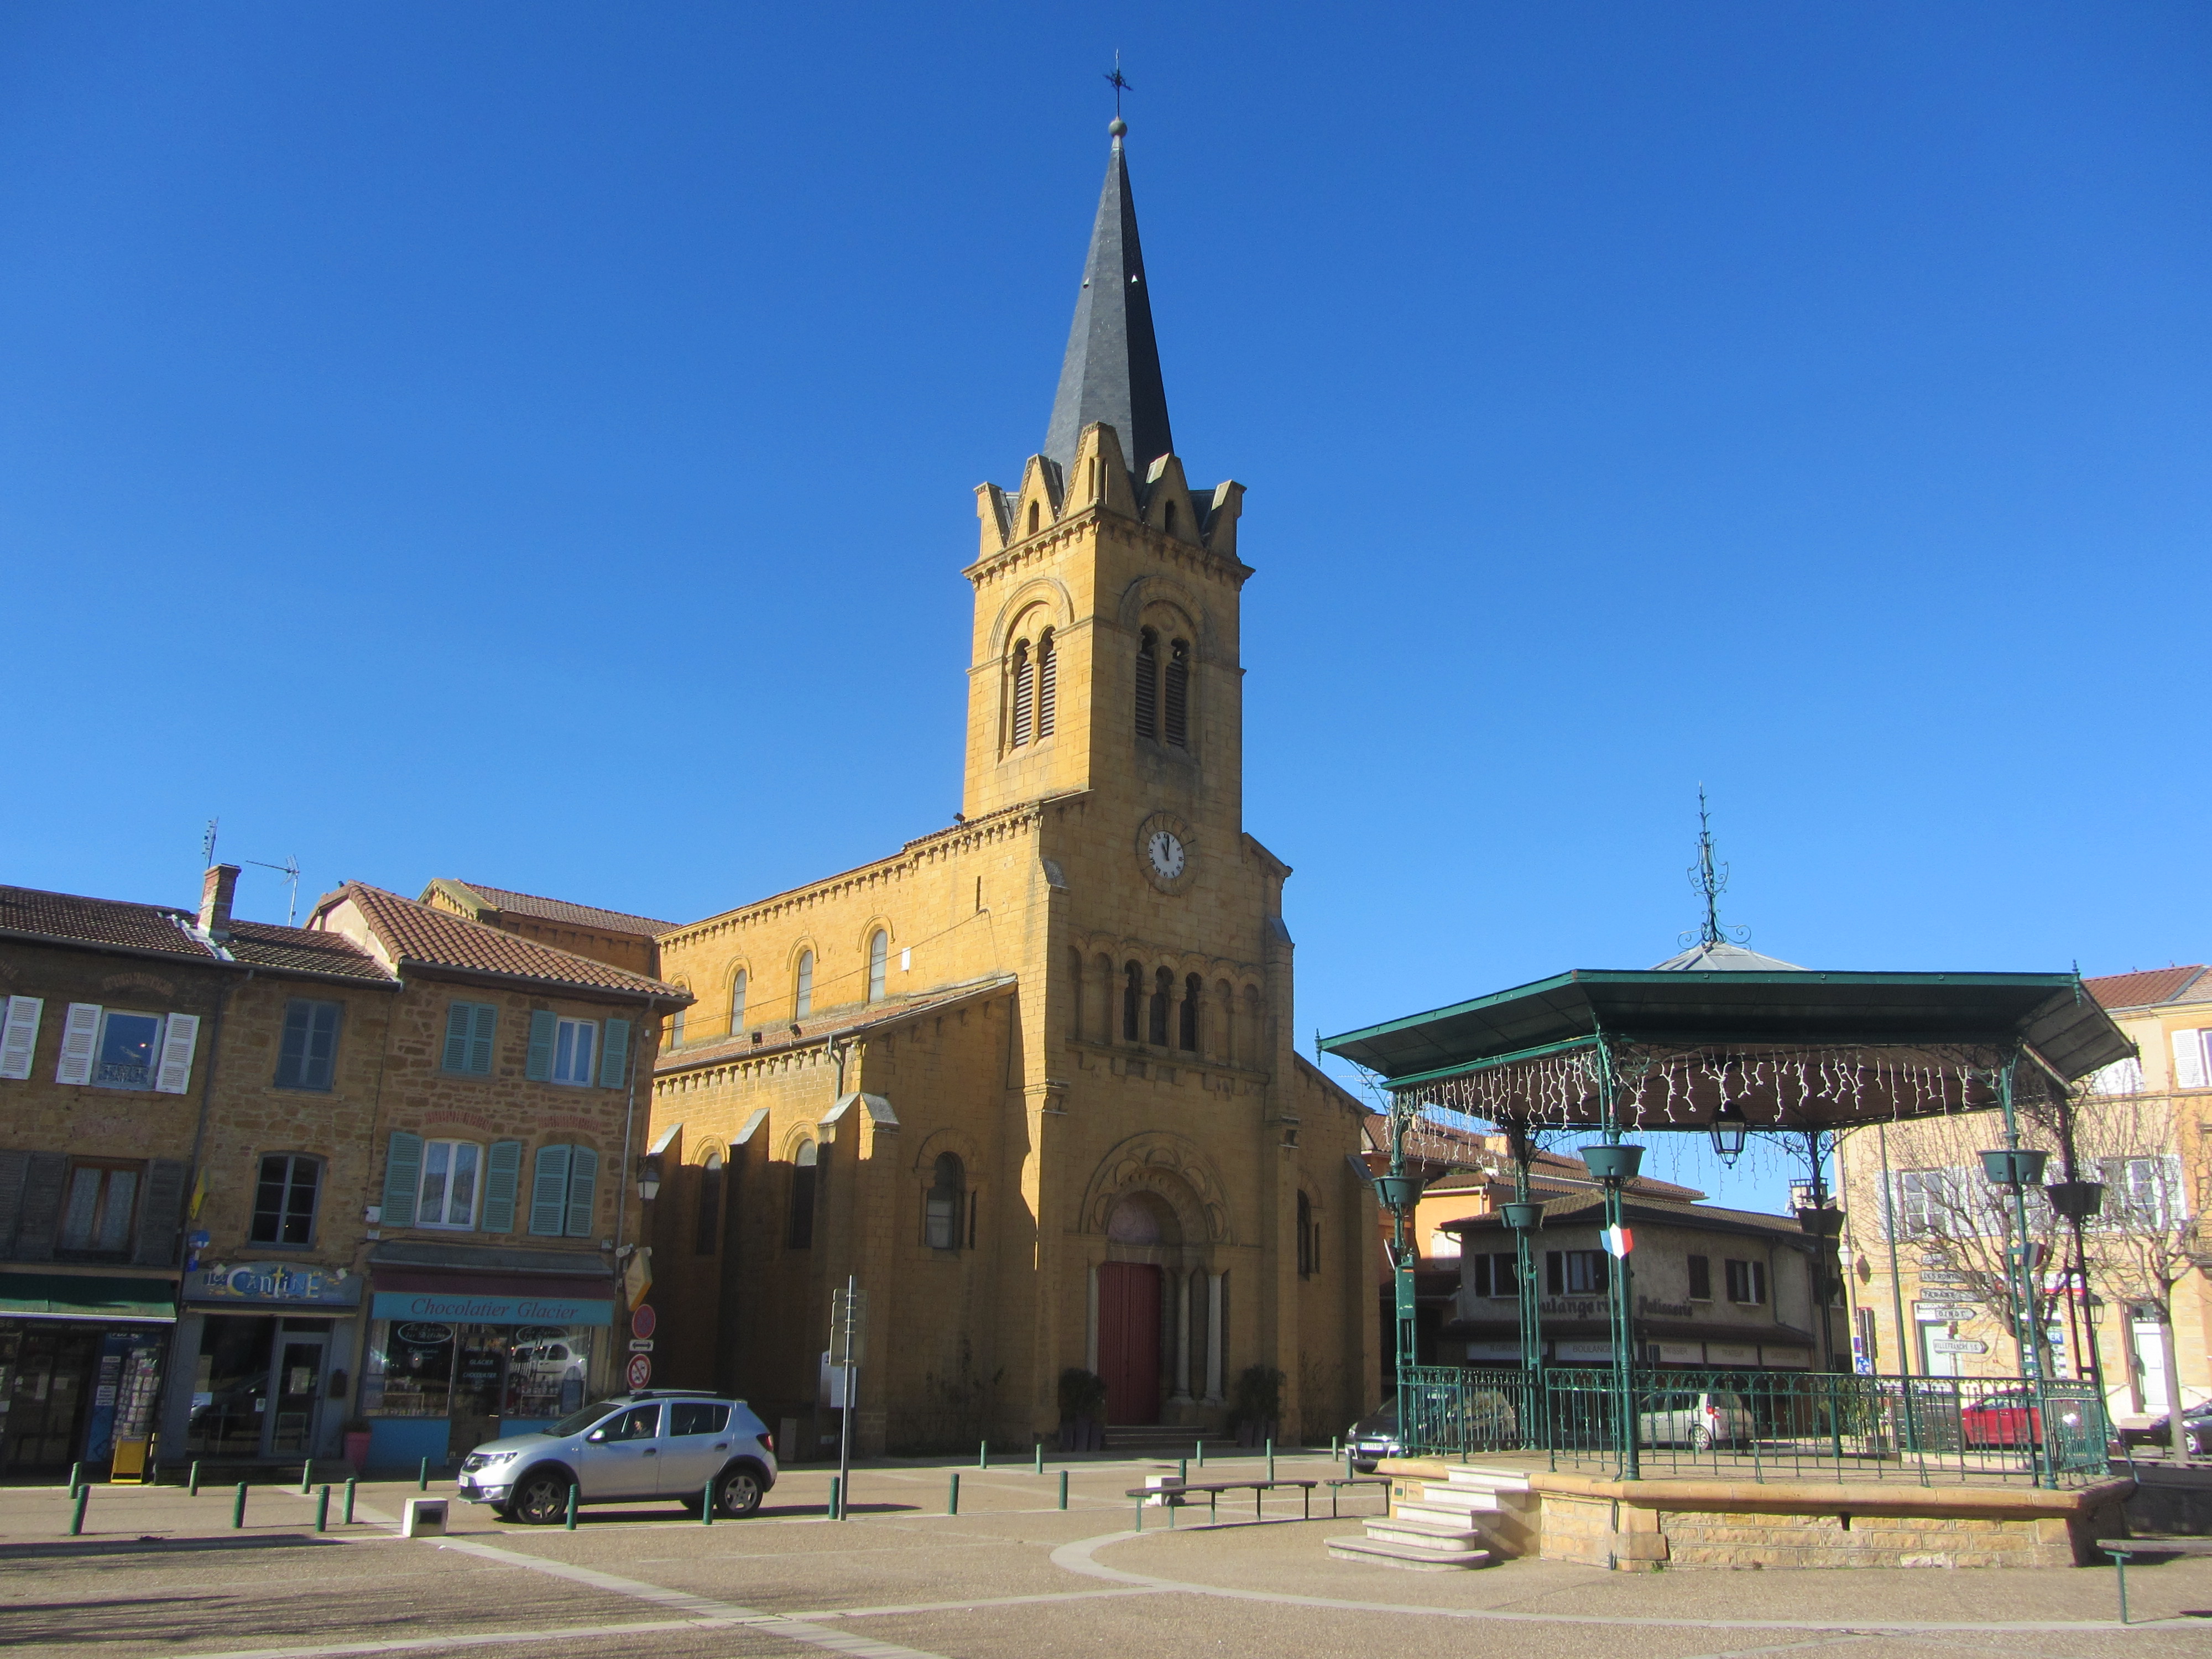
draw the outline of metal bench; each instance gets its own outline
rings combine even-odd
[[[1331,1489],[1332,1508],[1332,1518],[1338,1518],[1338,1503],[1341,1489],[1363,1485],[1377,1485],[1388,1489],[1392,1483],[1392,1477],[1379,1475],[1358,1476],[1352,1475],[1331,1479],[1324,1483]]]
[[[1165,1498],[1171,1529],[1175,1522],[1175,1511],[1184,1496],[1204,1492],[1209,1498],[1209,1522],[1218,1520],[1218,1500],[1221,1492],[1249,1489],[1255,1492],[1255,1520],[1263,1518],[1262,1506],[1266,1492],[1282,1486],[1301,1489],[1305,1519],[1310,1519],[1310,1498],[1313,1488],[1322,1483],[1314,1479],[1285,1479],[1187,1483],[1128,1489],[1125,1494],[1137,1499],[1137,1530],[1142,1531],[1145,1501],[1152,1498]]]
[[[2113,1557],[2116,1565],[2120,1621],[2124,1626],[2129,1621],[2125,1569],[2131,1556],[2212,1556],[2212,1537],[2148,1537],[2100,1539],[2094,1540],[2094,1547]]]

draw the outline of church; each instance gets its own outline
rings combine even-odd
[[[826,1366],[832,1291],[857,1283],[868,1307],[854,1420],[856,1449],[899,1452],[1055,1437],[1070,1370],[1103,1378],[1105,1423],[1216,1436],[1279,1374],[1271,1422],[1285,1439],[1336,1433],[1378,1400],[1377,1231],[1360,1152],[1364,1107],[1294,1051],[1293,945],[1281,913],[1288,868],[1243,826],[1241,485],[1193,489],[1176,452],[1118,117],[1046,441],[1012,487],[979,486],[962,813],[885,858],[659,934],[659,974],[694,998],[664,1041],[653,1083],[648,1164],[654,1382],[733,1391],[810,1440],[834,1422]]]

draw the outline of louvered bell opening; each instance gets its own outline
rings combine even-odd
[[[1139,738],[1158,740],[1158,668],[1154,637],[1148,629],[1141,636],[1136,665],[1135,727]]]
[[[1051,736],[1054,730],[1057,648],[1054,636],[1048,632],[1040,641],[1037,653],[1036,733],[1040,739]]]
[[[1188,748],[1188,647],[1182,641],[1174,642],[1165,676],[1165,741],[1176,747]]]
[[[1012,744],[1017,747],[1028,744],[1031,739],[1035,690],[1035,669],[1027,644],[1017,646],[1014,677],[1014,700]]]
[[[1170,1010],[1174,978],[1167,969],[1158,969],[1155,988],[1150,1000],[1148,1040],[1154,1045],[1164,1048],[1169,1043]]]

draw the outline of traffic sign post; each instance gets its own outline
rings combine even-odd
[[[649,1384],[652,1375],[652,1361],[647,1354],[639,1353],[631,1355],[627,1366],[626,1377],[632,1391],[643,1389]]]
[[[841,1413],[840,1461],[836,1518],[844,1519],[851,1490],[850,1470],[854,1419],[856,1407],[856,1373],[858,1360],[865,1346],[866,1328],[866,1296],[857,1286],[857,1276],[849,1276],[847,1288],[832,1293],[830,1364],[843,1370],[842,1409]]]

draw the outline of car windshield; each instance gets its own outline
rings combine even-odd
[[[593,1425],[607,1414],[619,1408],[619,1401],[601,1401],[588,1406],[554,1424],[546,1432],[554,1437],[563,1437],[577,1434]]]

